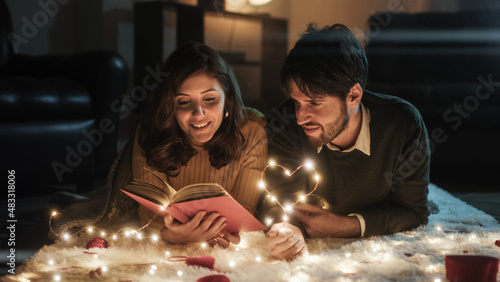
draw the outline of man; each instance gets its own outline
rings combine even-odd
[[[363,47],[353,34],[343,25],[338,24],[320,29],[312,23],[288,55],[280,74],[282,89],[289,97],[269,120],[268,125],[270,159],[292,171],[307,161],[312,161],[320,179],[316,191],[303,202],[298,196],[308,194],[314,187],[316,181],[310,177],[312,171],[300,170],[290,177],[284,175],[278,166],[266,172],[266,187],[282,206],[293,206],[293,211],[286,212],[288,220],[283,221],[284,209],[275,201],[265,200],[261,210],[261,217],[273,220],[274,224],[268,232],[268,241],[273,255],[278,258],[287,259],[307,252],[304,236],[314,238],[336,237],[340,238],[361,237],[389,234],[413,228],[427,223],[429,213],[427,205],[430,153],[428,135],[422,119],[416,108],[404,100],[391,96],[373,93],[365,90],[368,66]]]

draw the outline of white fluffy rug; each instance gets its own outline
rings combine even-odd
[[[445,255],[452,254],[486,255],[500,258],[500,247],[495,246],[495,241],[500,239],[500,227],[494,218],[470,206],[431,184],[429,198],[439,206],[439,213],[431,215],[428,225],[409,232],[399,233],[389,236],[366,238],[362,240],[318,239],[308,240],[309,256],[300,257],[290,262],[275,260],[270,255],[265,236],[261,231],[243,234],[241,244],[227,249],[203,247],[200,243],[183,246],[173,246],[147,239],[125,238],[117,240],[106,238],[110,245],[108,249],[93,248],[89,250],[85,248],[87,242],[99,234],[85,234],[67,241],[63,240],[42,248],[30,260],[17,270],[17,275],[3,277],[4,279],[16,281],[84,281],[89,280],[114,281],[193,281],[209,275],[223,275],[231,281],[440,281],[446,281]],[[172,262],[167,259],[173,256],[199,257],[205,255],[209,255],[215,258],[214,270],[195,266],[189,266],[182,262]]]

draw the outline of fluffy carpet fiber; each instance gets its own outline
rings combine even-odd
[[[43,247],[33,257],[17,270],[17,275],[2,277],[9,281],[52,281],[56,280],[65,281],[195,281],[215,275],[222,275],[232,281],[446,281],[445,255],[484,255],[500,258],[500,247],[495,246],[495,241],[500,239],[500,226],[494,218],[464,203],[438,187],[431,185],[429,199],[439,206],[439,212],[431,215],[429,219],[429,224],[408,232],[399,233],[389,236],[374,237],[355,240],[337,239],[308,239],[309,255],[287,262],[271,258],[264,233],[256,232],[242,234],[242,244],[225,249],[207,247],[201,244],[192,244],[185,246],[174,246],[147,238],[139,239],[134,235],[116,239],[105,237],[109,244],[108,248],[86,248],[87,242],[100,234],[84,232],[79,236],[66,240],[61,239],[54,244]],[[184,260],[174,261],[173,256],[198,257],[205,255],[215,258],[213,270],[204,267],[187,265]]]

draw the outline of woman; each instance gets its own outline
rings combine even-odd
[[[169,56],[162,68],[162,72],[167,74],[159,88],[149,94],[147,108],[136,133],[132,159],[133,177],[159,185],[154,178],[143,167],[149,168],[175,189],[179,189],[187,185],[197,183],[218,183],[224,187],[228,193],[250,212],[255,215],[260,193],[257,187],[257,182],[267,158],[267,137],[262,124],[262,114],[244,108],[240,91],[232,70],[215,51],[206,45],[192,42],[180,47]],[[160,231],[163,240],[175,244],[214,240],[226,248],[230,242],[238,244],[240,235],[221,232],[225,225],[224,218],[215,213],[205,216],[201,211],[184,225],[167,216],[163,221],[156,217],[148,227]],[[144,225],[155,215],[141,205],[138,212]]]

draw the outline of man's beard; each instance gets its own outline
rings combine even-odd
[[[341,109],[341,113],[337,119],[332,122],[325,125],[312,123],[306,125],[316,125],[320,126],[321,134],[320,136],[316,138],[308,136],[308,140],[312,147],[319,147],[327,144],[335,138],[347,128],[347,124],[349,120],[349,116],[347,115],[347,111],[345,103],[343,103]]]

